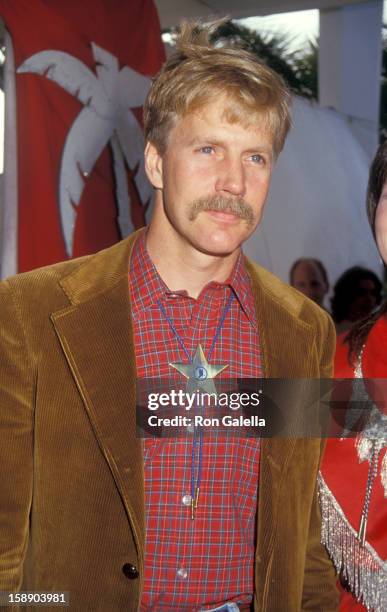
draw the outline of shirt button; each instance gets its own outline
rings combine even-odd
[[[182,497],[182,501],[183,505],[188,506],[192,505],[191,504],[192,499],[191,495],[187,494]]]
[[[186,569],[182,568],[180,568],[177,572],[177,577],[183,580],[187,579],[188,575],[188,571]]]

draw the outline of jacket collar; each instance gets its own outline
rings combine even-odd
[[[127,238],[112,246],[93,255],[80,259],[79,267],[69,275],[61,280],[60,283],[68,298],[72,304],[76,305],[95,298],[99,294],[108,291],[125,279],[126,285],[126,294],[129,302],[129,298],[127,290],[127,282],[131,253],[135,242],[146,228],[142,228],[132,234]]]

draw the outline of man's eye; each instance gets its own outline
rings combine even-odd
[[[254,154],[250,156],[251,161],[252,161],[257,164],[264,164],[265,162],[265,160],[263,156],[259,154]]]
[[[205,154],[211,154],[214,150],[215,149],[211,146],[204,146],[200,148],[200,152],[204,153]]]

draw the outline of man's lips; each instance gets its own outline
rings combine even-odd
[[[228,223],[234,223],[241,220],[240,216],[230,211],[223,211],[208,210],[202,212],[207,212],[210,216],[219,221],[225,222]]]

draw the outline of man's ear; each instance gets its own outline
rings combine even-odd
[[[155,189],[163,189],[162,162],[162,157],[154,144],[148,141],[146,145],[144,153],[145,161],[145,169],[149,180]]]

